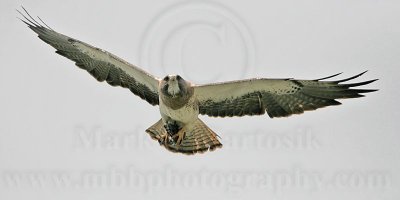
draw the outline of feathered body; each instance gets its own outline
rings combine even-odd
[[[222,146],[222,145],[218,140],[216,134],[210,129],[198,118],[199,112],[199,105],[196,97],[194,94],[194,88],[192,84],[182,78],[178,75],[169,75],[160,81],[159,88],[159,93],[160,97],[159,102],[159,108],[162,120],[146,130],[154,139],[156,139],[169,150],[179,152],[190,154],[198,152],[202,152]]]

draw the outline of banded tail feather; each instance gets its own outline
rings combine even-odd
[[[162,145],[168,150],[174,152],[178,152],[191,155],[189,154],[201,153],[205,152],[209,150],[212,151],[217,148],[221,148],[223,146],[218,139],[218,135],[213,131],[198,118],[190,127],[185,128],[185,130],[182,141],[178,145],[173,138],[174,136],[170,137],[161,118],[159,121],[147,129],[146,132],[155,140],[159,141],[160,145]]]

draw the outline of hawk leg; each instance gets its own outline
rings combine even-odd
[[[179,130],[178,133],[173,136],[173,140],[175,141],[175,144],[179,146],[184,138],[186,133],[185,129],[183,128]]]

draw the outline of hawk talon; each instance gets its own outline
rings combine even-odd
[[[176,145],[178,145],[179,146],[183,140],[185,136],[186,132],[184,130],[180,130],[174,137],[178,137],[176,141]]]
[[[159,140],[158,141],[160,145],[164,145],[167,144],[168,140],[168,134],[164,134],[166,135],[161,135]]]

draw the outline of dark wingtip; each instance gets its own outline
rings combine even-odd
[[[30,25],[31,27],[31,24],[24,20],[19,17],[15,17],[18,19],[29,27]],[[17,9],[17,11],[18,11],[18,10]]]
[[[46,24],[40,17],[37,17],[40,22],[36,21],[23,6],[21,6],[22,10],[23,11],[16,9],[16,10],[22,17],[23,18],[16,17],[19,19],[24,23],[31,29],[35,32],[39,34],[39,35],[49,30],[52,31],[54,31],[51,27]]]
[[[49,29],[53,31],[53,29],[49,26],[38,16],[36,17]]]
[[[359,93],[366,93],[375,92],[379,90],[380,89],[366,89],[363,91]]]
[[[368,93],[377,91],[377,89],[350,89],[348,90],[356,93]]]
[[[43,26],[43,25],[34,19],[25,8],[21,5],[23,12],[17,9],[16,10],[25,20],[18,18],[30,27],[37,27],[42,28]],[[40,17],[38,17],[39,21],[41,21],[48,29],[52,30],[47,24],[42,21]]]
[[[356,78],[361,76],[367,72],[369,71],[367,70],[363,72],[354,76],[344,79],[340,80],[334,81],[334,83],[339,83],[348,81]]]
[[[24,20],[20,18],[19,19],[30,27],[35,26],[40,26],[30,15],[22,5],[21,7],[26,14],[26,15],[21,12],[20,10],[16,9],[16,11],[26,20]]]
[[[374,82],[380,79],[374,79],[372,80],[366,81],[357,83],[343,84],[338,84],[342,87],[355,87],[369,84]]]
[[[343,73],[344,72],[341,72],[330,76],[317,79],[315,79],[312,81],[317,81],[324,80],[334,77],[335,77]]]

